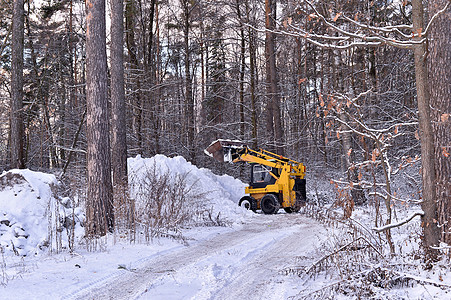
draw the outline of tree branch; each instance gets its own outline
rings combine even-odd
[[[393,228],[399,227],[411,221],[414,217],[419,216],[423,216],[425,212],[421,211],[420,212],[416,212],[412,214],[412,215],[405,219],[404,219],[397,223],[394,223],[379,227],[376,227],[372,228],[372,230],[379,233]]]

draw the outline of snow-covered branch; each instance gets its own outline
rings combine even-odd
[[[443,13],[448,9],[451,4],[451,0],[449,0],[447,4],[445,5],[443,9],[440,10],[432,16],[426,27],[426,28],[422,33],[422,35],[426,35],[428,32],[430,28],[430,27],[435,20],[439,15]]]
[[[377,248],[369,241],[363,236],[361,236],[356,239],[350,242],[336,250],[331,253],[326,255],[322,257],[317,261],[312,264],[306,271],[307,274],[311,272],[317,266],[330,257],[340,252],[345,250],[350,246],[354,244],[358,241],[361,240],[365,241],[367,245],[371,247],[379,256],[383,257],[383,256]]]
[[[310,1],[304,0],[313,12],[310,14],[302,8],[297,9],[298,13],[301,12],[313,19],[321,20],[323,24],[340,35],[317,34],[309,32],[303,28],[292,24],[292,19],[285,20],[282,24],[278,23],[278,28],[285,28],[288,30],[270,30],[275,34],[280,34],[288,36],[299,37],[304,39],[308,42],[322,48],[342,50],[354,47],[377,47],[383,45],[390,45],[398,48],[411,49],[416,45],[426,42],[426,36],[432,24],[439,15],[443,13],[450,7],[451,0],[431,18],[426,28],[423,32],[413,32],[413,26],[406,24],[383,26],[379,27],[361,23],[341,13],[337,14],[333,21],[329,19],[318,11]],[[348,23],[356,26],[357,28],[354,32],[344,28],[336,24],[338,19],[342,19]],[[247,24],[254,29],[261,32],[268,31],[268,29],[259,29]]]
[[[422,211],[421,211],[413,213],[410,217],[404,219],[397,223],[388,224],[380,227],[375,227],[371,229],[376,232],[381,232],[394,228],[399,227],[409,222],[414,218],[417,216],[423,216],[424,214],[424,212]]]

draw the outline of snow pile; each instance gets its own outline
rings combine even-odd
[[[46,249],[59,250],[68,246],[68,230],[72,222],[71,216],[75,213],[75,237],[81,237],[84,231],[79,224],[83,217],[82,211],[78,208],[73,210],[70,206],[70,198],[61,198],[57,196],[53,192],[59,183],[54,175],[31,171],[14,169],[0,175],[0,247],[9,252],[18,255],[30,255],[37,254]]]
[[[227,175],[219,176],[214,174],[209,170],[203,168],[199,169],[184,158],[180,156],[170,158],[163,155],[157,155],[151,158],[143,158],[139,155],[134,158],[129,158],[128,162],[130,185],[132,187],[146,176],[150,174],[149,170],[156,170],[156,175],[160,176],[167,174],[173,178],[177,176],[186,176],[186,182],[193,194],[203,194],[207,201],[206,205],[211,207],[212,214],[215,218],[219,214],[221,218],[224,218],[229,221],[235,223],[243,221],[245,217],[253,213],[238,207],[238,201],[244,194],[245,185],[239,180]]]

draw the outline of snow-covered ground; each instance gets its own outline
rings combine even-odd
[[[170,170],[171,176],[184,176],[191,192],[204,195],[213,216],[219,215],[227,226],[189,226],[183,229],[184,243],[170,238],[158,238],[148,244],[141,242],[131,243],[116,233],[97,241],[96,251],[87,251],[83,237],[83,212],[71,200],[58,194],[58,180],[52,175],[26,170],[13,170],[0,175],[0,299],[259,299],[330,299],[330,292],[334,293],[334,299],[357,299],[355,288],[365,289],[364,297],[375,299],[451,299],[449,262],[445,261],[429,271],[425,271],[413,256],[418,250],[415,246],[418,238],[418,220],[396,233],[395,240],[399,257],[394,259],[379,257],[372,249],[364,250],[356,246],[341,252],[341,262],[336,254],[324,259],[352,236],[349,227],[317,221],[302,214],[286,214],[282,211],[276,215],[255,214],[237,207],[237,203],[244,191],[244,183],[229,176],[219,176],[206,169],[199,169],[181,157],[170,158],[159,155],[146,159],[139,156],[128,160],[131,186],[135,186],[151,169],[163,174]],[[356,223],[370,224],[368,208],[357,209],[353,216]],[[68,231],[60,220],[68,220],[75,224],[75,233]],[[75,243],[75,251],[69,253],[68,246],[71,236]],[[332,197],[333,192],[319,191]],[[385,272],[385,268],[392,268],[393,273]],[[352,285],[342,284],[352,280]],[[381,278],[384,274],[391,279]]]

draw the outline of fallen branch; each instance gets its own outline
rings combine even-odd
[[[384,256],[365,238],[366,237],[361,236],[356,239],[341,247],[333,252],[322,257],[317,261],[312,264],[306,271],[307,274],[318,265],[325,260],[334,255],[344,250],[350,246],[351,245],[360,240],[364,240],[374,251],[382,257]]]
[[[411,221],[414,217],[419,216],[423,216],[425,212],[421,211],[420,212],[416,212],[407,218],[397,223],[389,224],[380,227],[376,227],[372,228],[372,230],[379,233],[393,228],[399,227]]]
[[[438,282],[433,280],[410,274],[402,272],[400,272],[386,268],[380,268],[381,271],[384,271],[392,273],[407,279],[416,281],[418,284],[429,285],[430,285],[441,288],[451,288],[451,285],[444,283]]]

